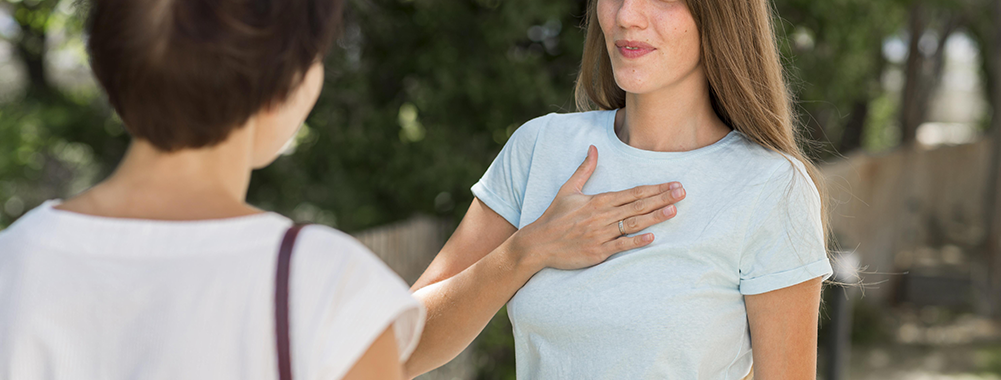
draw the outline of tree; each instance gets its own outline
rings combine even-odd
[[[862,147],[862,137],[871,103],[884,93],[880,80],[886,64],[882,54],[882,41],[897,31],[902,23],[903,7],[899,0],[885,1],[851,0],[833,1],[775,0],[776,10],[781,19],[777,26],[780,42],[797,98],[801,122],[805,125],[808,138],[822,143],[822,147],[811,151],[812,156],[823,159],[830,156],[832,148],[837,148],[843,154]]]
[[[339,47],[327,61],[327,83],[308,121],[295,155],[285,157],[253,177],[249,200],[267,208],[285,211],[305,220],[333,222],[341,229],[356,230],[404,218],[416,212],[460,217],[473,196],[467,188],[479,178],[513,130],[529,119],[556,111],[572,111],[571,88],[579,63],[583,34],[575,27],[584,11],[579,1],[543,2],[529,0],[397,1],[351,1]]]
[[[78,8],[60,6],[58,0],[1,0],[0,7],[13,17],[18,28],[13,38],[6,42],[14,46],[14,56],[25,70],[26,87],[20,97],[8,103],[0,104],[0,227],[5,226],[21,215],[23,211],[34,207],[46,199],[66,197],[84,189],[96,179],[109,172],[124,152],[127,140],[123,129],[97,91],[65,92],[50,79],[48,59],[52,40],[48,38],[54,31],[80,40],[85,19]]]
[[[980,287],[982,312],[1001,319],[1001,302],[998,298],[1001,293],[1001,195],[999,191],[1001,187],[1001,94],[997,94],[1001,86],[1001,2],[991,0],[983,8],[987,17],[980,19],[989,21],[981,23],[982,48],[989,80],[989,100],[993,110],[990,126],[993,146],[987,184],[985,217],[987,229],[983,253],[983,260],[987,265],[987,277]]]
[[[48,95],[52,90],[45,68],[46,37],[53,11],[58,4],[58,0],[27,0],[17,1],[5,0],[12,8],[12,14],[19,28],[19,35],[15,41],[16,51],[26,67],[28,82],[28,91],[31,95],[40,96]]]
[[[912,144],[915,140],[918,126],[926,121],[931,95],[940,82],[945,62],[945,43],[949,37],[963,22],[961,15],[949,4],[936,4],[926,0],[913,0],[908,9],[908,53],[905,70],[905,85],[901,95],[900,122],[902,144]]]

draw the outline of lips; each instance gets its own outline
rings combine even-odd
[[[626,40],[615,41],[615,46],[622,56],[629,59],[635,59],[645,55],[657,49],[653,47],[653,46],[643,42]]]

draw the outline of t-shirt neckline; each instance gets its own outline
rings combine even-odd
[[[21,234],[25,238],[51,248],[80,255],[123,256],[175,256],[179,254],[198,254],[206,252],[235,252],[263,243],[268,243],[287,227],[293,224],[292,220],[273,212],[268,212],[228,218],[180,221],[105,217],[72,212],[55,208],[61,200],[49,200],[19,218],[9,229]]]
[[[617,110],[607,110],[605,119],[603,123],[609,143],[614,149],[622,153],[645,159],[662,160],[674,160],[691,158],[715,151],[735,141],[739,138],[740,132],[733,130],[719,140],[709,145],[688,151],[678,152],[665,152],[645,150],[634,147],[627,144],[619,139],[615,132],[615,117]]]
[[[51,217],[82,223],[113,225],[148,225],[193,227],[211,225],[237,224],[260,219],[286,219],[283,215],[268,211],[259,213],[233,217],[209,219],[189,220],[168,220],[112,217],[93,215],[58,209],[55,207],[62,203],[62,199],[51,199],[44,202],[38,207],[38,211]]]

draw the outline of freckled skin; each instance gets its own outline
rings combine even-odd
[[[695,22],[684,1],[666,0],[599,0],[597,5],[598,21],[605,38],[616,82],[626,92],[640,94],[655,92],[694,78],[703,70],[701,62],[700,37],[695,26]],[[633,59],[627,59],[620,54],[614,42],[621,40],[639,41],[652,45],[656,50],[641,57]]]

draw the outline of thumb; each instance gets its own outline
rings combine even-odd
[[[591,145],[588,150],[587,156],[584,161],[575,172],[563,186],[564,191],[582,192],[583,187],[593,173],[597,165],[598,153],[595,146]]]

